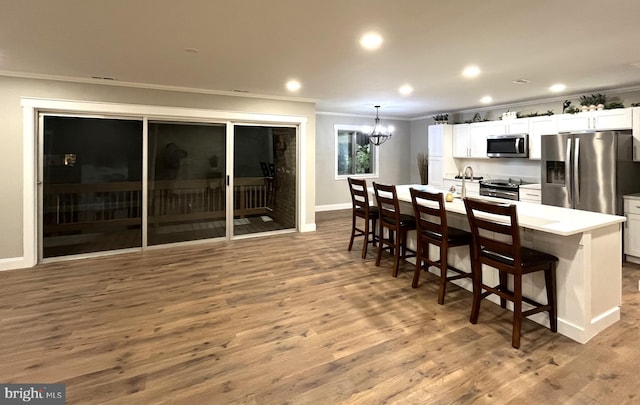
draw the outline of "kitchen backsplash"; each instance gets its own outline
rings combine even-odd
[[[468,165],[472,167],[475,176],[481,176],[486,178],[515,179],[522,179],[527,182],[534,183],[539,183],[541,176],[541,162],[537,160],[517,159],[519,158],[509,159],[455,159],[456,166],[460,174],[464,167]],[[445,176],[452,174],[448,173]],[[454,175],[459,173],[452,173]]]

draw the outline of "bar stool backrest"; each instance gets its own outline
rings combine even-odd
[[[352,200],[352,205],[353,209],[357,211],[368,212],[369,208],[369,201],[366,180],[360,179],[348,178],[349,187]]]
[[[432,235],[443,240],[447,240],[448,229],[444,198],[442,193],[433,193],[426,191],[422,191],[412,188],[410,190],[414,212],[416,219],[417,229],[418,233],[425,233],[428,235]]]
[[[516,205],[510,204],[489,202],[465,197],[464,202],[472,234],[474,247],[474,255],[480,255],[489,265],[500,268],[513,267],[514,271],[522,271],[522,265],[520,231],[517,216]],[[493,234],[487,237],[487,233]]]
[[[399,225],[400,221],[400,212],[396,189],[395,185],[385,185],[373,182],[374,189],[379,212],[380,220],[386,223],[394,223]]]

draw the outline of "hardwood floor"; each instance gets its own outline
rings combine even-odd
[[[0,383],[65,383],[69,404],[348,404],[407,403],[419,404],[476,403],[615,404],[640,402],[639,291],[640,265],[624,264],[622,320],[583,345],[525,320],[520,351],[511,347],[511,314],[485,300],[477,326],[468,322],[472,293],[452,286],[447,292],[446,305],[437,305],[437,277],[425,273],[418,289],[411,289],[413,265],[402,264],[398,279],[391,278],[392,258],[385,253],[381,267],[374,267],[375,249],[370,249],[366,260],[361,260],[360,240],[349,253],[350,211],[317,213],[317,232],[284,235],[40,265],[32,269],[0,272]]]

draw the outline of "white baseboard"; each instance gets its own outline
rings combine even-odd
[[[300,232],[315,232],[316,230],[316,224],[314,223],[310,224],[304,224],[304,225],[300,227]]]
[[[625,255],[625,257],[626,261],[637,264],[640,264],[640,258],[633,256],[629,255]]]
[[[317,212],[330,211],[338,210],[351,209],[353,204],[349,203],[343,203],[341,204],[319,205],[315,207],[315,211]]]
[[[11,270],[26,268],[32,267],[28,261],[23,257],[16,257],[14,258],[10,258],[0,259],[0,271]]]

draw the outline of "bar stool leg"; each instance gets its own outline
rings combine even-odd
[[[555,270],[556,266],[556,262],[553,262],[549,269],[544,271],[545,277],[545,287],[547,292],[547,296],[548,304],[550,308],[548,312],[550,321],[550,328],[552,332],[557,332],[557,310],[556,287],[556,274]]]
[[[369,241],[369,221],[368,217],[365,221],[364,234],[364,239],[362,251],[362,256],[361,254],[362,260],[366,258],[367,249]]]
[[[400,259],[401,256],[403,256],[403,252],[400,250],[403,242],[403,230],[398,230],[395,238],[394,239],[394,265],[392,273],[392,277],[397,277]]]
[[[416,251],[417,251],[416,260],[416,266],[414,272],[412,283],[412,288],[417,288],[419,283],[420,274],[422,270],[422,260],[421,258],[424,254],[423,249],[429,249],[429,244],[425,247],[423,247],[421,242],[419,236],[418,237]],[[425,263],[425,267],[429,265]]]
[[[448,250],[446,245],[442,245],[439,247],[440,251],[440,281],[438,297],[437,303],[441,305],[444,304],[444,299],[446,288],[447,278],[448,254]]]
[[[504,292],[508,291],[508,274],[501,271],[500,273],[499,271],[499,280],[500,290]],[[500,297],[500,303],[502,308],[506,308],[506,299],[502,297]]]
[[[522,322],[522,275],[515,273],[514,276],[514,292],[513,290],[514,297],[513,306],[514,304],[513,317],[512,346],[516,349],[520,347],[521,324]]]
[[[478,320],[480,307],[482,298],[482,272],[481,263],[478,261],[472,260],[472,267],[473,289],[472,309],[471,310],[470,321],[472,324],[476,324]]]
[[[379,227],[379,237],[378,248],[375,265],[379,267],[380,264],[382,253],[384,243],[383,240],[384,231],[383,229],[382,220],[380,220]]]
[[[348,248],[348,251],[351,251],[352,249],[353,244],[355,235],[356,222],[356,218],[355,214],[352,214],[352,226],[350,240]]]

